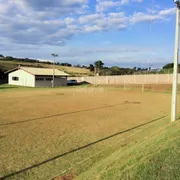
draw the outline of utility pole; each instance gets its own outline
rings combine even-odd
[[[54,53],[50,54],[52,55],[54,59],[53,60],[53,77],[52,84],[52,88],[54,88],[55,82],[54,84],[55,74],[55,58],[59,56],[58,55]]]
[[[171,122],[173,122],[177,120],[177,96],[178,80],[178,65],[179,49],[179,23],[180,7],[180,0],[174,0],[174,2],[176,5],[176,25],[175,38],[175,42],[174,59],[174,64],[173,75],[173,79],[172,96],[171,113]]]

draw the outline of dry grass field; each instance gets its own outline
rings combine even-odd
[[[155,130],[158,129],[158,122],[164,123],[168,123],[164,118],[170,114],[170,110],[171,94],[167,93],[151,92],[137,92],[129,91],[125,92],[117,88],[99,87],[94,88],[92,87],[72,87],[68,88],[54,88],[56,89],[43,88],[36,89],[30,88],[12,88],[8,90],[0,89],[0,139],[1,143],[0,148],[0,157],[1,161],[0,176],[4,179],[51,179],[54,177],[59,177],[64,174],[70,174],[70,176],[77,176],[102,159],[108,156],[118,149],[122,148],[130,144],[138,141],[154,133]]]
[[[0,64],[0,66],[4,69],[9,70],[19,66],[19,65],[24,66],[26,66],[41,67],[46,68],[52,68],[52,65],[47,64],[40,62],[42,63],[34,63],[26,62],[10,61],[2,61],[1,59]],[[90,73],[90,71],[88,69],[82,68],[73,67],[59,66],[56,65],[56,68],[62,71],[64,71],[72,75],[78,75],[76,76],[83,75],[89,75]]]

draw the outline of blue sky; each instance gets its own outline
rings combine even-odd
[[[74,64],[79,64],[88,65],[97,60],[102,60],[106,66],[110,66],[117,65],[123,67],[132,67],[136,66],[145,67],[150,65],[156,68],[173,61],[175,22],[175,6],[172,0],[84,0],[0,0],[0,54],[18,57],[33,58],[45,60],[52,60],[51,53],[56,52],[59,56],[57,59],[58,62],[68,62]]]

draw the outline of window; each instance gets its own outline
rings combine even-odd
[[[46,81],[52,81],[52,78],[46,78]]]
[[[36,81],[44,81],[44,78],[36,78]]]
[[[19,81],[19,77],[12,77],[12,80],[15,81]]]

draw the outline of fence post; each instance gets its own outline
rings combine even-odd
[[[144,80],[144,84],[146,84],[147,79],[145,78],[147,78],[147,74],[145,72]]]
[[[168,72],[168,83],[170,83],[170,74]]]
[[[96,76],[94,76],[94,87],[96,84]]]
[[[142,92],[144,92],[144,83],[142,83]]]
[[[136,76],[134,75],[133,74],[134,84],[136,84]]]
[[[156,74],[156,84],[158,84],[158,74]]]
[[[106,84],[108,84],[108,76],[106,76]]]

